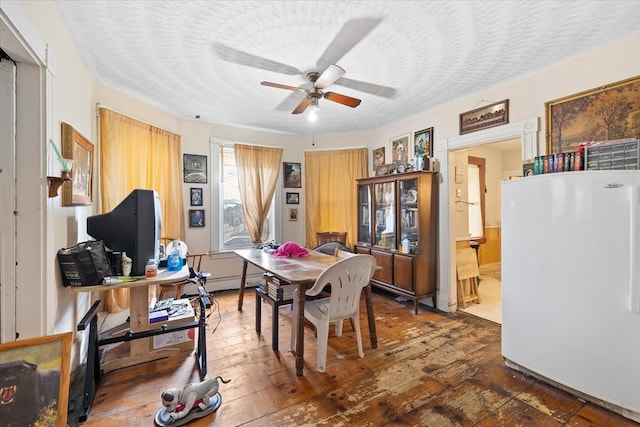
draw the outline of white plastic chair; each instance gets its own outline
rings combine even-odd
[[[317,337],[317,371],[326,372],[326,359],[329,325],[335,323],[336,336],[342,336],[342,324],[344,319],[351,319],[356,334],[359,356],[364,357],[359,321],[359,311],[361,291],[369,283],[376,269],[376,259],[370,255],[358,254],[340,260],[322,272],[315,282],[313,287],[306,291],[306,295],[311,296],[318,295],[326,285],[331,285],[331,292],[329,297],[305,302],[304,311],[304,317],[315,326]],[[297,328],[295,316],[294,317],[291,348],[295,348]]]

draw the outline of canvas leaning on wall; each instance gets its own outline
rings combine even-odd
[[[0,388],[2,392],[2,404],[0,404],[0,425],[33,426],[66,426],[67,421],[70,375],[70,361],[72,332],[58,334],[0,344]]]

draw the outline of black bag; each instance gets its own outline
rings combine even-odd
[[[107,256],[103,241],[100,240],[83,242],[69,248],[58,250],[57,257],[61,272],[64,286],[89,286],[101,284],[104,277],[114,275],[112,268]]]

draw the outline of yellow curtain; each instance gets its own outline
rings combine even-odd
[[[328,231],[347,231],[346,246],[353,247],[357,239],[357,188],[355,180],[368,176],[368,156],[366,148],[356,149],[305,152],[306,230],[306,247],[317,247],[316,233]]]
[[[253,242],[262,242],[262,234],[264,225],[269,213],[270,207],[278,180],[282,152],[281,148],[268,147],[238,144],[234,144],[234,151],[243,210],[243,216],[251,238]]]
[[[162,235],[184,239],[184,225],[182,179],[182,149],[180,136],[104,108],[99,108],[100,126],[100,188],[101,212],[109,212],[114,208],[133,190],[138,188],[155,190],[160,197],[162,216]],[[119,289],[108,292],[105,301],[105,310],[109,312],[119,311],[129,306],[129,296],[128,289]]]

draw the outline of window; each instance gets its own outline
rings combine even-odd
[[[484,243],[485,239],[484,232],[485,204],[485,159],[471,156],[468,156],[468,210],[468,226],[471,239]]]
[[[244,222],[236,164],[234,153],[233,144],[229,142],[223,142],[217,141],[212,144],[212,157],[218,166],[219,170],[219,184],[217,188],[217,196],[215,191],[216,185],[213,181],[212,213],[218,211],[219,227],[214,226],[211,230],[218,230],[217,236],[213,236],[212,242],[218,241],[219,250],[232,250],[252,247],[251,238]],[[274,226],[275,210],[276,202],[271,204],[270,213],[264,228],[262,237],[263,241],[275,239]]]

